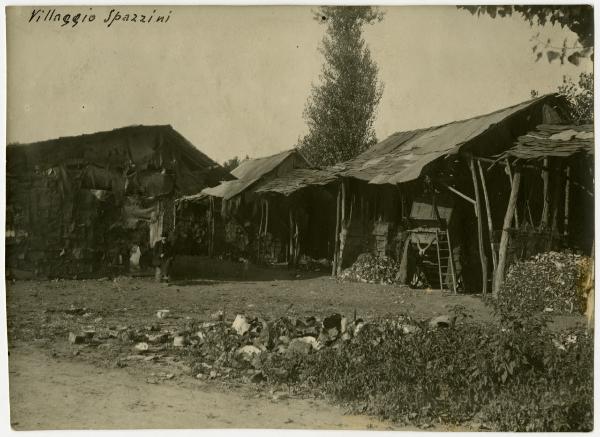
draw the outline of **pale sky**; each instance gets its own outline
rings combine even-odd
[[[49,22],[28,23],[32,8],[10,8],[7,12],[8,117],[7,142],[27,142],[99,131],[137,124],[169,124],[218,163],[235,155],[257,157],[275,153],[293,146],[306,129],[302,114],[312,84],[317,82],[323,59],[317,49],[325,28],[312,20],[311,7],[205,7],[156,7],[158,14],[172,11],[169,21],[163,24],[115,23],[109,29],[102,21],[112,7],[56,7],[58,13],[96,13],[97,19],[92,23],[79,23],[74,29]],[[544,59],[536,64],[529,39],[539,30],[542,39],[553,38],[553,44],[561,46],[565,36],[573,45],[576,35],[556,27],[534,28],[519,18],[478,18],[451,6],[386,7],[384,21],[368,27],[364,34],[385,85],[375,124],[379,141],[396,131],[430,126],[482,114],[529,99],[532,88],[544,93],[555,91],[564,74],[576,78],[580,72],[593,69],[590,61],[581,66],[550,64]],[[145,9],[136,6],[119,8],[122,14]]]

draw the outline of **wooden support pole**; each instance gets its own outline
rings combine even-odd
[[[457,284],[456,273],[454,263],[454,254],[449,230],[446,231],[447,235],[448,244],[449,252],[449,262],[451,273],[453,290],[454,294],[457,294]]]
[[[269,202],[267,198],[265,201],[265,210],[266,208],[265,215],[265,219],[264,234],[266,237],[266,235],[268,231],[269,211]]]
[[[511,189],[511,191],[514,183],[513,178],[513,177],[509,160],[507,158],[506,160],[506,167],[510,183]],[[518,211],[515,204],[514,214],[515,228],[517,229],[519,228],[519,224]]]
[[[516,168],[506,213],[504,219],[502,233],[499,250],[498,268],[497,268],[492,295],[494,299],[497,299],[499,291],[504,281],[504,274],[509,238],[509,230],[513,218],[517,202],[521,177],[521,173],[520,168]]]
[[[264,206],[263,201],[259,202],[260,206],[260,221],[258,233],[257,238],[257,261],[260,262],[260,256],[261,252],[260,248],[261,244],[261,239],[263,227],[264,215]]]
[[[558,233],[558,214],[560,207],[561,198],[563,174],[563,169],[562,162],[558,162],[554,172],[555,175],[554,180],[554,186],[552,192],[552,197],[550,201],[552,212],[551,235],[551,241]]]
[[[447,189],[460,197],[466,200],[474,205],[476,204],[476,201],[468,196],[462,193],[453,187],[449,186],[450,185],[443,184]]]
[[[346,209],[346,181],[342,180],[341,185],[341,201],[340,208],[341,212],[340,223],[339,249],[337,269],[337,276],[341,273],[342,268],[343,256],[343,252],[345,244],[345,229],[344,229]]]
[[[442,273],[441,261],[441,257],[439,243],[439,235],[437,229],[435,234],[436,244],[437,258],[438,264],[439,284],[440,291],[444,289],[444,285]]]
[[[339,254],[339,240],[340,226],[340,222],[341,210],[340,212],[341,204],[341,188],[338,188],[338,191],[336,203],[336,224],[335,231],[334,248],[332,268],[332,276],[337,276],[337,269]],[[289,222],[291,223],[291,218]],[[290,228],[291,230],[291,224]]]
[[[543,208],[539,228],[544,229],[548,228],[549,220],[550,208],[549,185],[549,175],[548,164],[549,162],[548,157],[545,157],[543,161],[542,177],[543,183]]]
[[[490,204],[488,195],[487,186],[485,179],[484,173],[479,159],[477,162],[483,190],[485,203],[487,218],[488,229],[493,265],[493,270],[492,278],[494,277],[497,266],[497,256],[494,245],[493,234],[493,226],[491,212]]]
[[[564,215],[563,232],[564,236],[568,236],[569,220],[569,212],[570,190],[570,167],[571,166],[567,165],[566,170],[565,194],[564,203]]]
[[[469,166],[471,171],[476,203],[477,218],[478,240],[478,245],[482,274],[482,291],[484,295],[487,294],[488,270],[487,259],[485,252],[483,238],[483,228],[482,207],[477,178],[477,174],[475,168],[473,156],[469,156]]]

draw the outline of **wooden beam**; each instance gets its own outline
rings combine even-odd
[[[539,228],[544,229],[548,228],[549,222],[550,207],[549,186],[549,175],[548,164],[549,162],[548,157],[545,157],[543,163],[542,175],[543,185],[543,208]]]
[[[502,233],[499,250],[498,268],[497,268],[492,295],[494,299],[498,298],[499,291],[504,281],[504,274],[509,238],[509,230],[514,214],[518,198],[521,176],[520,168],[516,168],[506,213],[504,219]]]
[[[506,168],[507,170],[511,188],[512,191],[513,183],[513,177],[511,169],[510,163],[507,158],[506,161]],[[516,206],[515,205],[514,214],[515,228],[517,229],[519,228],[519,224],[518,211]]]
[[[554,170],[555,177],[554,180],[554,186],[552,191],[551,206],[552,213],[551,232],[551,241],[558,232],[558,215],[562,198],[561,194],[562,190],[563,172],[564,174],[562,162],[558,161]],[[548,249],[551,250],[551,247]]]
[[[288,247],[289,253],[289,258],[288,262],[290,266],[293,266],[293,255],[294,251],[293,246],[293,216],[292,207],[290,203],[288,211],[289,211],[289,249]]]
[[[476,201],[468,196],[462,193],[453,187],[450,186],[446,184],[442,183],[447,189],[460,197],[466,200],[474,205],[476,204]]]
[[[568,235],[569,222],[569,218],[570,186],[570,166],[567,164],[566,169],[565,193],[564,202],[564,216],[563,231],[564,237]]]
[[[264,212],[264,206],[263,201],[259,201],[260,207],[260,222],[257,239],[257,261],[260,262],[260,251],[262,232],[263,228]]]
[[[478,246],[482,273],[482,291],[484,295],[487,294],[488,270],[487,259],[485,252],[483,238],[482,206],[480,197],[476,171],[473,157],[469,155],[469,167],[471,171],[476,203],[475,207],[477,211]]]
[[[486,209],[487,220],[490,245],[492,255],[493,267],[493,271],[492,278],[494,278],[495,272],[497,268],[497,257],[496,252],[494,247],[493,234],[493,226],[491,212],[490,204],[488,195],[487,186],[485,179],[484,173],[481,165],[481,161],[477,160],[478,168],[483,190]]]
[[[341,199],[341,189],[342,188],[338,187],[338,193],[336,201],[336,225],[335,230],[334,249],[332,267],[332,276],[337,276],[337,267],[339,255],[339,243],[340,223],[340,219],[341,213],[340,209]]]
[[[346,211],[346,181],[342,180],[341,185],[341,204],[340,211],[341,209],[340,228],[340,234],[339,238],[340,240],[338,254],[337,275],[341,274],[343,258],[343,252],[345,245],[345,234],[342,232],[344,227]],[[342,234],[344,239],[342,241]]]
[[[268,231],[269,213],[269,201],[267,197],[265,200],[265,206],[266,210],[265,215],[265,219],[264,234],[266,237],[266,235]]]

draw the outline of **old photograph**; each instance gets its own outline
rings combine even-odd
[[[594,430],[594,9],[592,5],[376,5],[134,6],[117,5],[6,6],[5,288],[10,426],[13,430],[249,429],[471,432],[588,432]]]

